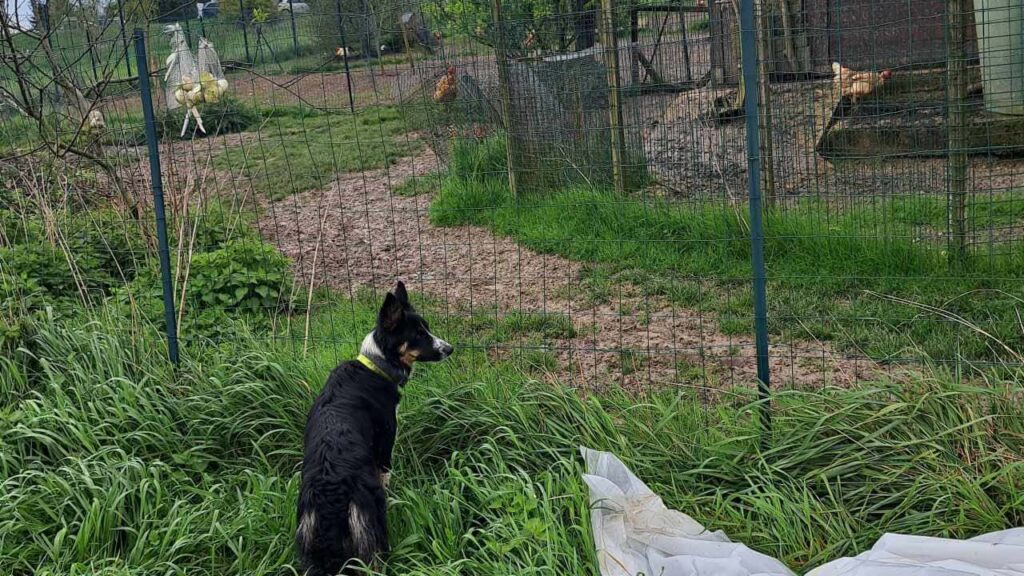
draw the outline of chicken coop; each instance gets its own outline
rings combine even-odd
[[[776,2],[762,2],[759,29],[765,37],[769,56],[765,58],[768,74],[775,80],[795,80],[832,76],[831,63],[836,62],[855,69],[914,69],[946,66],[946,20],[947,0],[916,0],[909,2],[898,0],[780,0]],[[736,85],[740,74],[740,56],[736,4],[728,0],[710,0],[710,14],[712,79],[720,85]],[[968,15],[968,55],[977,58],[973,13]]]

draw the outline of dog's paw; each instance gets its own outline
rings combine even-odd
[[[388,488],[391,475],[391,472],[380,472],[380,480],[381,484],[385,489]]]

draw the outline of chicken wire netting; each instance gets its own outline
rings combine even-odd
[[[998,3],[873,1],[759,3],[752,85],[743,81],[740,2],[540,7],[491,4],[378,3],[345,1],[183,19],[170,29],[111,14],[81,44],[71,35],[54,35],[53,62],[41,61],[40,72],[67,78],[106,119],[93,133],[61,124],[62,136],[89,137],[106,165],[93,186],[123,221],[134,250],[154,254],[150,166],[140,102],[151,97],[170,241],[174,312],[182,345],[235,338],[231,323],[245,317],[262,337],[293,344],[298,354],[320,346],[341,358],[359,343],[337,336],[337,326],[370,322],[356,307],[402,279],[420,296],[423,309],[455,333],[453,344],[520,367],[534,377],[581,386],[676,386],[705,400],[757,385],[753,236],[764,235],[769,356],[773,387],[851,385],[934,364],[990,371],[1020,364],[1021,238],[1023,233],[1020,10]],[[31,94],[47,114],[66,114],[67,93],[43,82]],[[2,114],[26,123],[14,73],[5,68]],[[141,25],[154,94],[140,93],[133,25]],[[749,207],[752,131],[764,229],[755,230]],[[130,297],[161,312],[161,291],[149,285]],[[0,130],[22,152],[47,147],[22,142],[19,127]],[[745,103],[757,102],[758,124],[748,126]],[[204,130],[192,129],[191,114],[200,113]]]

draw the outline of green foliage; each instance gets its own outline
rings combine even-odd
[[[609,142],[606,138],[599,137],[590,145],[573,153],[580,157],[575,159],[555,156],[538,158],[534,155],[530,158],[521,157],[518,162],[520,187],[533,192],[549,192],[576,185],[597,186],[611,183],[612,178]],[[452,140],[449,158],[452,177],[469,180],[485,186],[491,186],[499,182],[507,182],[508,172],[508,162],[506,138],[502,132],[482,139],[460,138]],[[638,190],[649,182],[645,161],[633,159],[627,160],[625,168],[625,183],[627,190]]]
[[[285,307],[284,292],[290,284],[286,259],[273,247],[259,242],[243,241],[230,241],[217,250],[195,255],[190,266],[187,293],[189,303],[199,308],[223,308],[229,311],[251,312],[275,312]]]
[[[249,242],[260,242],[259,236],[250,225],[246,217],[231,208],[215,202],[208,202],[187,226],[186,237],[177,239],[178,244],[191,245],[194,251],[207,252],[223,248],[232,241]]]
[[[0,247],[39,241],[43,236],[42,228],[36,220],[24,217],[16,211],[0,207]],[[10,205],[4,198],[0,197],[0,205]]]
[[[156,0],[116,0],[107,5],[105,12],[110,18],[117,19],[119,12],[123,11],[124,19],[127,24],[142,25],[154,19],[157,15],[158,6]]]
[[[691,32],[702,32],[710,30],[710,20],[706,17],[703,17],[691,22],[687,25],[687,30]]]
[[[506,49],[513,55],[525,53],[532,49],[563,50],[571,45],[573,29],[572,14],[575,10],[575,2],[571,0],[530,0],[503,4]],[[492,2],[488,0],[437,0],[425,4],[423,10],[433,24],[441,28],[448,37],[468,36],[489,46],[495,45],[495,32]],[[596,8],[598,4],[595,0],[588,0],[587,9]],[[527,47],[527,36],[533,31],[533,46]]]
[[[419,10],[419,4],[410,0],[341,0],[340,4],[334,0],[311,0],[311,12],[308,16],[311,20],[309,36],[318,44],[320,53],[333,54],[336,48],[341,47],[341,39],[344,35],[350,54],[350,66],[359,63],[359,59],[368,55],[375,58],[379,45],[384,44],[395,50],[405,49],[401,32],[400,19],[404,12],[415,12]],[[339,28],[339,4],[341,11],[341,24],[343,31]],[[391,61],[405,63],[404,59]]]
[[[206,133],[200,132],[194,120],[190,120],[189,128],[183,137],[181,131],[186,111],[185,106],[172,110],[162,108],[156,118],[156,125],[157,138],[166,138],[187,140],[243,132],[257,126],[261,119],[261,115],[256,109],[230,96],[225,96],[215,103],[204,103],[199,106]],[[128,117],[122,119],[122,125],[111,127],[104,136],[104,143],[111,146],[145,145],[146,137],[141,118]]]
[[[388,107],[375,107],[359,110],[354,114],[322,114],[288,108],[266,118],[261,131],[276,135],[271,139],[264,139],[258,147],[240,146],[222,149],[213,161],[217,168],[244,173],[256,190],[273,199],[279,199],[287,195],[325,186],[339,173],[368,170],[391,164],[400,157],[418,153],[423,143],[406,136],[407,128],[398,110]]]
[[[41,223],[33,216],[22,215],[11,211],[0,211],[0,219],[7,241],[7,247],[0,247],[0,350],[11,350],[22,344],[34,319],[46,314],[58,317],[73,317],[103,301],[114,288],[134,278],[147,257],[140,231],[134,224],[124,222],[116,212],[104,210],[85,210],[72,213],[56,226],[60,230],[61,244],[56,246],[44,235]]]
[[[288,297],[292,282],[286,258],[269,245],[248,234],[224,241],[192,255],[191,262],[177,270],[177,290],[185,283],[185,298],[183,303],[175,293],[175,301],[180,316],[179,335],[186,339],[209,339],[217,341],[234,336],[243,324],[261,330],[266,328],[273,316],[290,308]],[[135,305],[148,322],[161,329],[165,327],[161,278],[158,267],[152,265],[133,282],[117,292],[121,306]]]
[[[642,399],[616,390],[587,394],[530,380],[513,363],[492,361],[483,349],[463,348],[445,363],[420,370],[403,393],[388,511],[393,547],[386,573],[431,576],[534,574],[597,574],[579,445],[614,452],[670,506],[760,551],[778,557],[799,572],[828,560],[860,553],[886,531],[935,536],[965,537],[1024,524],[1024,470],[1017,456],[1024,450],[1020,376],[975,387],[954,384],[952,376],[914,377],[905,384],[880,383],[866,389],[777,393],[773,434],[762,452],[753,396],[737,390],[731,400],[710,406],[680,389],[647,391]],[[303,424],[311,401],[337,359],[351,356],[375,312],[375,301],[346,301],[312,319],[322,337],[306,355],[295,354],[294,343],[263,340],[241,328],[227,344],[187,344],[179,368],[166,362],[159,333],[114,314],[84,325],[42,321],[33,337],[35,354],[0,357],[0,511],[0,571],[6,574],[126,576],[153,573],[268,576],[291,572],[295,559],[293,543]],[[463,335],[456,331],[443,336],[459,343]]]
[[[272,0],[242,0],[241,3],[236,0],[226,0],[219,3],[219,7],[220,15],[225,18],[232,17],[237,18],[239,14],[240,4],[246,11],[249,18],[256,21],[255,17],[258,13],[262,13],[265,17],[264,21],[277,14],[277,4]]]
[[[392,194],[404,197],[412,197],[436,192],[440,185],[442,179],[440,175],[435,173],[430,173],[416,176],[409,178],[392,188]]]
[[[912,227],[923,221],[941,222],[944,211],[941,198],[932,203],[913,204],[899,200],[891,207],[872,205],[832,216],[825,234],[820,217],[826,208],[811,200],[767,216],[765,250],[769,276],[769,330],[783,338],[833,340],[841,348],[878,359],[920,357],[997,362],[1008,358],[999,341],[1015,349],[1024,349],[1024,337],[1017,315],[1024,293],[1024,263],[1020,253],[992,254],[980,251],[965,271],[951,272],[940,249],[913,240],[920,232]],[[717,313],[723,329],[731,333],[750,333],[750,282],[735,280],[751,277],[748,226],[728,206],[695,206],[631,196],[583,186],[513,197],[502,177],[488,177],[499,154],[482,148],[471,153],[453,153],[453,177],[447,178],[429,210],[432,223],[444,226],[469,225],[486,226],[534,250],[598,265],[603,275],[617,282],[630,282],[648,294],[668,297],[680,305]],[[1022,203],[991,201],[968,210],[974,219],[989,222],[1019,221]],[[914,305],[886,299],[889,295],[958,316],[962,324]],[[985,329],[989,336],[979,337],[967,324]]]
[[[450,173],[456,177],[480,181],[484,181],[492,178],[507,179],[507,152],[506,139],[503,134],[481,140],[457,139],[453,140],[450,158]]]
[[[243,132],[257,125],[261,119],[257,110],[234,98],[227,96],[214,103],[203,103],[199,107],[206,131],[205,135],[197,129],[194,121],[190,123],[190,130],[185,134],[184,139],[190,139],[194,137],[204,137]],[[164,109],[158,120],[157,129],[159,138],[167,137],[180,138],[181,129],[186,112],[185,107],[174,110]],[[145,142],[145,133],[141,134],[141,141]]]

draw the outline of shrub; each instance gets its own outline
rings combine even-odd
[[[97,271],[109,276],[113,282],[119,283],[123,280],[129,281],[135,277],[146,257],[146,248],[142,231],[137,222],[126,219],[124,215],[111,209],[91,210],[70,220],[67,227],[66,237],[71,252],[76,255],[87,254],[94,258],[97,266]]]
[[[202,137],[244,132],[261,121],[261,115],[256,109],[234,98],[224,97],[217,102],[200,104],[200,109],[206,134],[199,132],[194,121],[190,121],[189,129],[182,138],[181,129],[186,111],[185,106],[174,110],[163,109],[156,118],[157,138],[191,139],[195,137]],[[118,130],[111,130],[104,139],[107,145],[144,145],[146,141],[145,129],[140,122],[134,130],[127,130],[123,133]]]
[[[253,242],[260,242],[255,232],[239,214],[218,204],[211,203],[206,205],[202,211],[189,226],[185,233],[185,237],[179,238],[178,242],[186,246],[191,244],[196,252],[208,252],[222,248],[231,241],[242,240]],[[192,226],[195,226],[194,239],[191,238]]]
[[[286,258],[269,245],[251,241],[230,241],[221,248],[207,253],[201,253],[194,256],[190,267],[188,285],[186,291],[189,302],[199,308],[222,308],[229,311],[252,312],[271,312],[281,310],[285,307],[282,289],[290,284]]]
[[[451,175],[459,177],[479,181],[494,177],[507,178],[507,154],[506,141],[503,133],[481,140],[457,139],[453,141],[450,155]]]
[[[42,229],[38,222],[32,219],[23,218],[17,213],[11,210],[0,208],[0,246],[10,246],[12,245],[39,241],[42,237]],[[0,202],[4,202],[2,196],[0,196]]]

